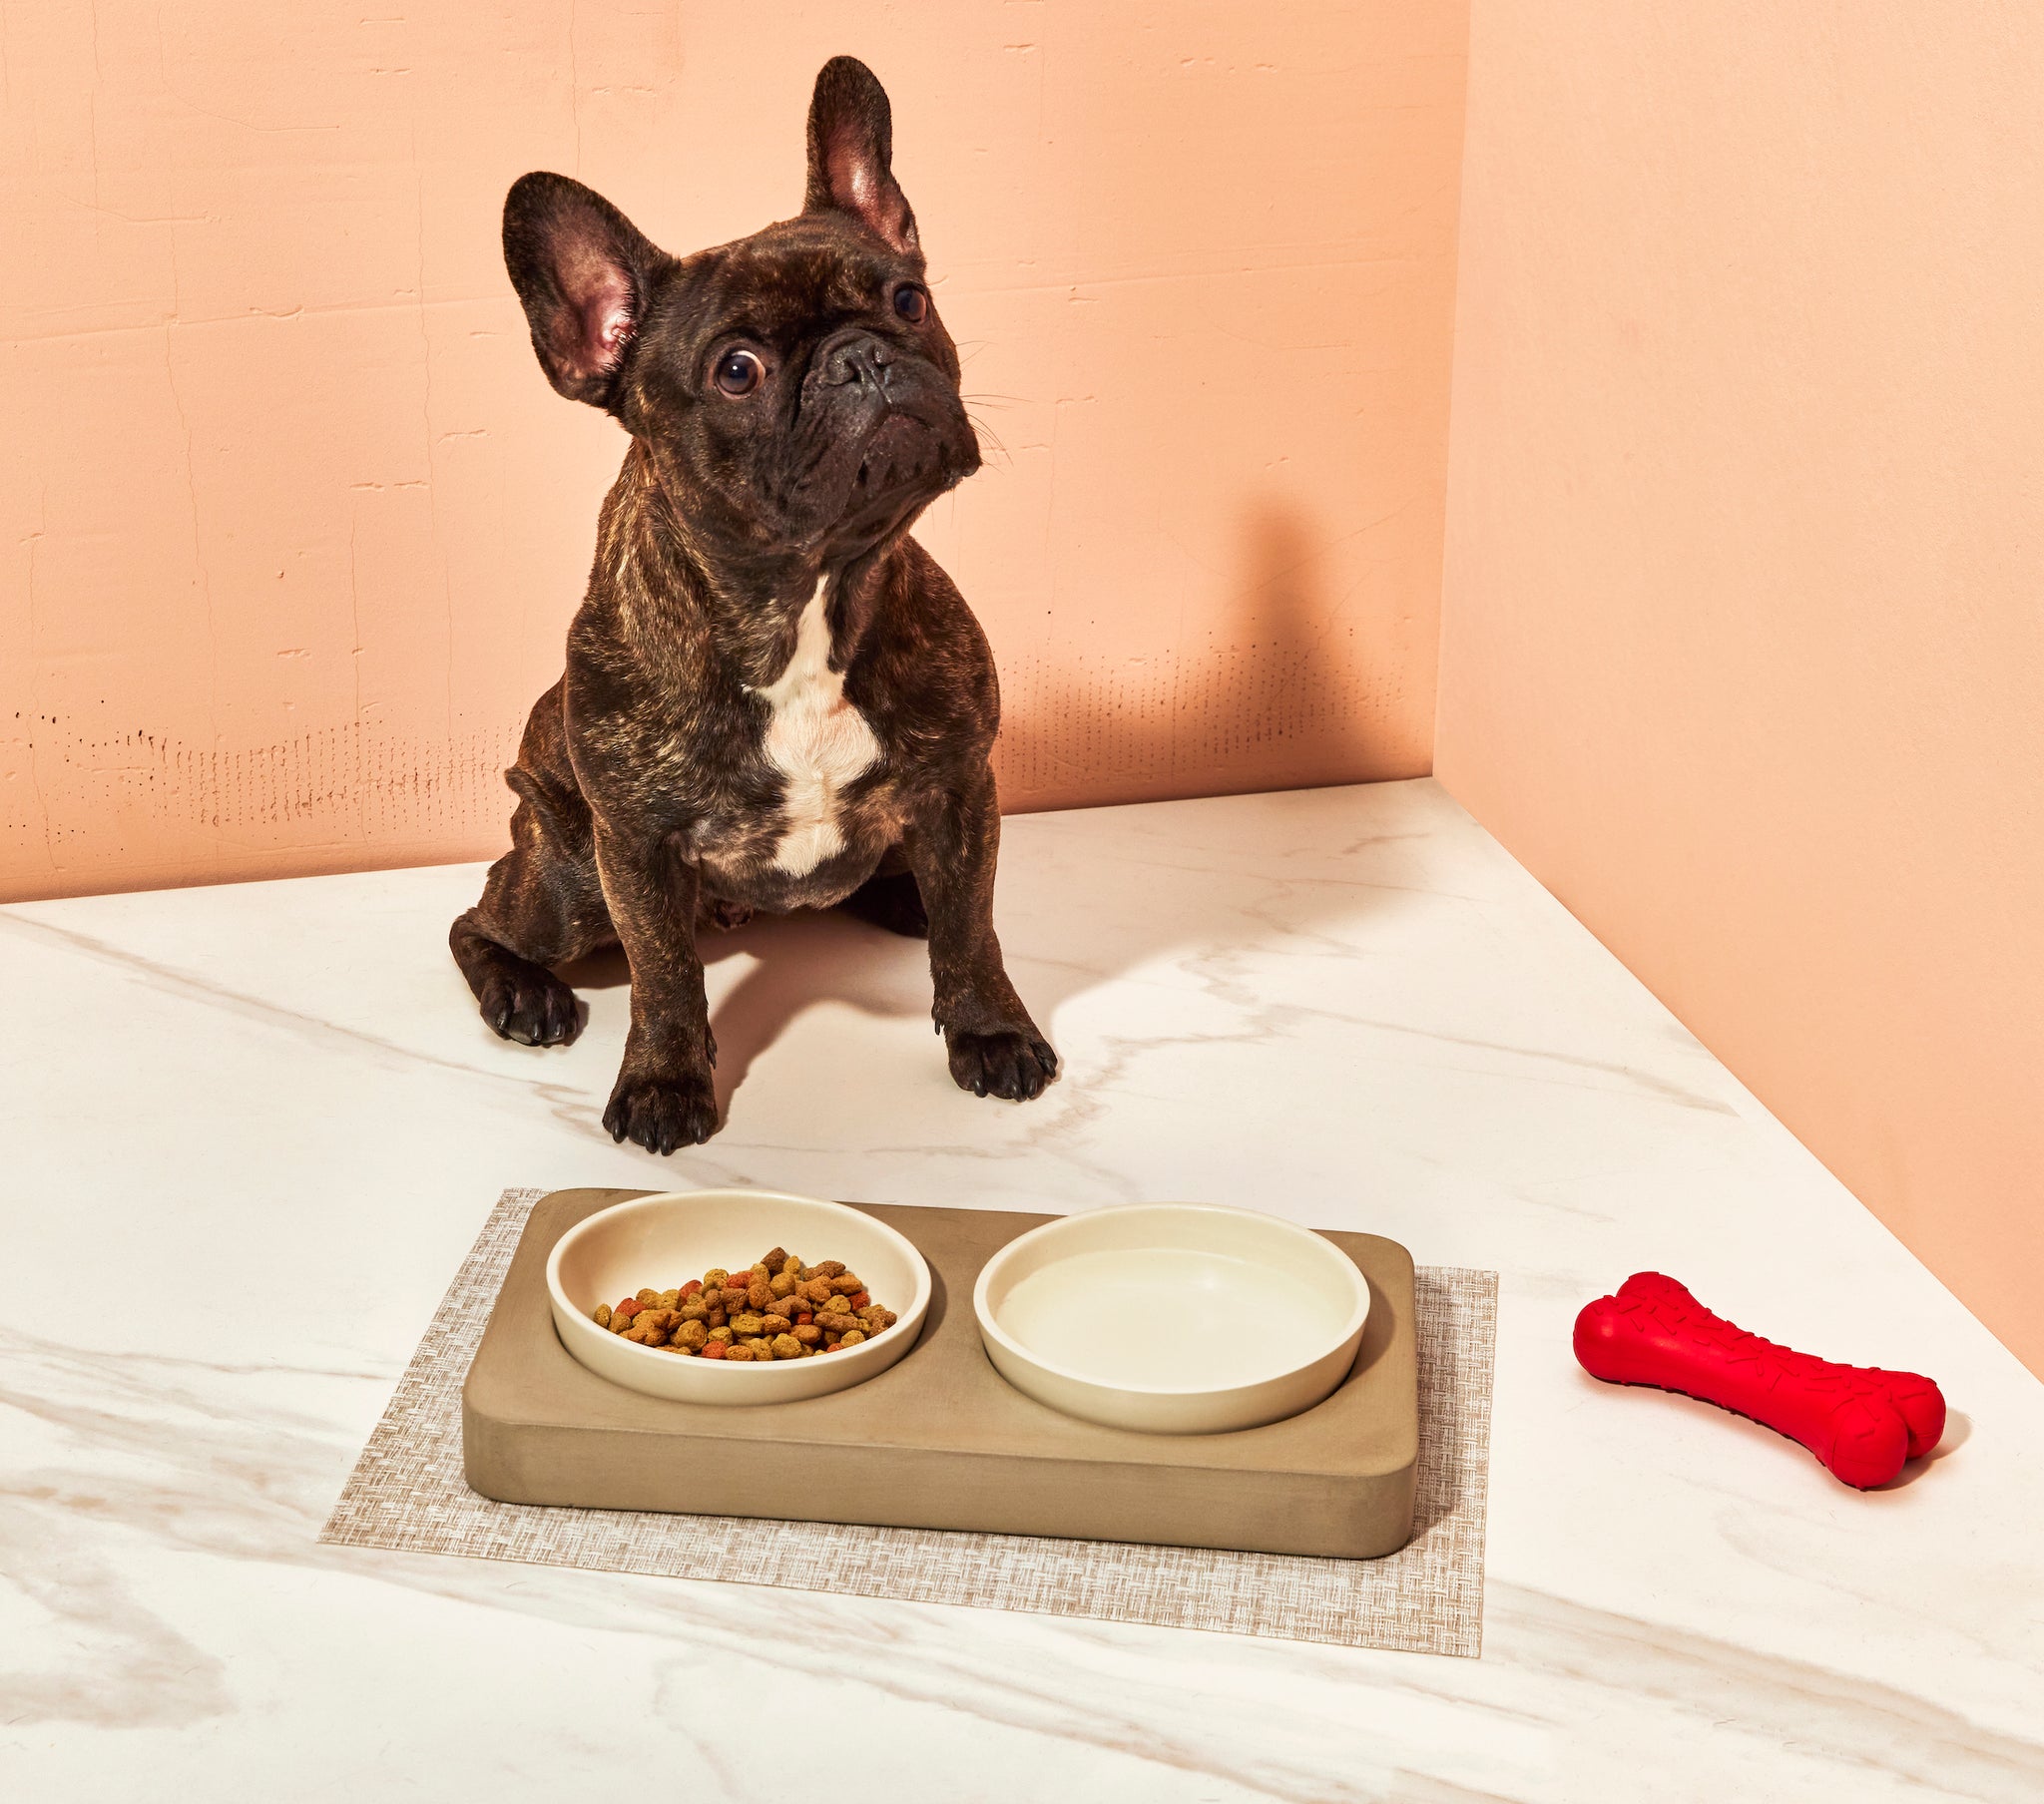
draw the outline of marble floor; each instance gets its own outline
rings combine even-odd
[[[7,1018],[0,1162],[0,1792],[37,1798],[79,1787],[143,1799],[557,1798],[625,1786],[711,1800],[776,1791],[781,1749],[818,1748],[840,1781],[902,1799],[1215,1800],[1839,1800],[2044,1799],[2044,1390],[1436,784],[1421,782],[1022,817],[1007,827],[999,916],[1015,979],[1066,1058],[1064,1079],[1036,1105],[1004,1106],[955,1091],[929,1029],[921,949],[836,917],[760,925],[721,940],[710,977],[730,1122],[712,1144],[664,1161],[611,1143],[599,1126],[627,1023],[622,969],[583,972],[590,1025],[572,1049],[505,1045],[483,1029],[443,946],[480,873],[456,867],[46,903],[0,909]],[[1502,1274],[1484,1655],[1469,1661],[821,1596],[786,1611],[785,1593],[320,1547],[315,1534],[453,1269],[503,1186],[718,1182],[917,1202],[1064,1210],[1143,1197],[1232,1198],[1319,1225],[1390,1233],[1427,1263],[1489,1266]],[[1576,1307],[1642,1266],[1669,1270],[1734,1319],[1831,1356],[1928,1370],[1955,1409],[1946,1448],[1884,1493],[1849,1493],[1788,1442],[1696,1404],[1589,1381],[1568,1350]]]

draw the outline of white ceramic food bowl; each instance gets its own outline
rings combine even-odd
[[[1016,1389],[1066,1414],[1114,1427],[1166,1434],[1216,1433],[1260,1426],[1311,1408],[1334,1390],[1353,1364],[1370,1306],[1367,1280],[1345,1253],[1317,1234],[1274,1216],[1222,1205],[1166,1203],[1114,1207],[1059,1218],[1016,1238],[986,1263],[975,1285],[974,1307],[986,1351],[997,1369]]]
[[[914,1346],[931,1298],[931,1276],[922,1256],[906,1238],[869,1215],[837,1203],[766,1190],[717,1189],[652,1195],[619,1203],[590,1216],[563,1235],[549,1254],[547,1280],[557,1333],[570,1354],[593,1373],[638,1392],[666,1399],[724,1405],[789,1402],[847,1389],[890,1368]],[[717,1267],[744,1269],[776,1243],[812,1264],[835,1258],[866,1282],[871,1297],[898,1313],[896,1324],[852,1349],[822,1357],[758,1364],[690,1358],[632,1343],[594,1323],[592,1311],[650,1286],[665,1291]]]

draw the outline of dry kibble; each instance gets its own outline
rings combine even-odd
[[[738,1275],[714,1266],[702,1276],[666,1290],[644,1289],[614,1305],[597,1305],[591,1319],[637,1344],[683,1356],[756,1363],[811,1357],[860,1345],[899,1319],[869,1298],[860,1279],[837,1260],[810,1266],[783,1248],[777,1248]]]

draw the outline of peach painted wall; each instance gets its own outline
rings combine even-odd
[[[0,898],[475,857],[499,846],[511,802],[499,779],[527,704],[553,677],[623,438],[607,420],[555,398],[534,364],[496,245],[502,193],[527,168],[555,167],[597,185],[670,248],[722,241],[798,206],[802,118],[814,69],[839,50],[868,59],[895,96],[897,156],[980,412],[1005,452],[925,526],[994,638],[1009,697],[1002,770],[1009,806],[1027,807],[1419,773],[1430,757],[1466,3],[1446,0],[1110,7],[986,0],[939,5],[361,0],[59,0],[6,7],[0,43],[0,339],[7,375],[0,472]]]
[[[1694,4],[1671,9],[1561,0],[1474,0],[1437,752],[1441,777],[2032,1368],[2044,1374],[2044,14],[2029,6]]]

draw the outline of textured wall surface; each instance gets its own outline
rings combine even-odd
[[[527,0],[101,1],[5,9],[0,51],[0,320],[9,430],[0,439],[0,896],[15,897],[479,856],[497,847],[511,803],[498,778],[528,703],[553,677],[623,438],[606,419],[555,398],[534,364],[496,247],[502,192],[526,168],[555,167],[597,185],[670,249],[723,241],[796,208],[807,84],[829,53],[863,55],[895,96],[897,155],[995,465],[931,514],[923,533],[987,622],[1007,682],[1004,795],[1019,808],[1418,773],[1430,760],[1466,6],[1455,0],[1121,8],[1021,3],[929,7]]]
[[[1612,7],[1583,0],[1476,0],[1472,31],[1438,746],[1441,777],[2019,1355],[2044,1374],[2044,1248],[2036,1198],[2044,1145],[2044,452],[2043,14],[2017,5]]]

